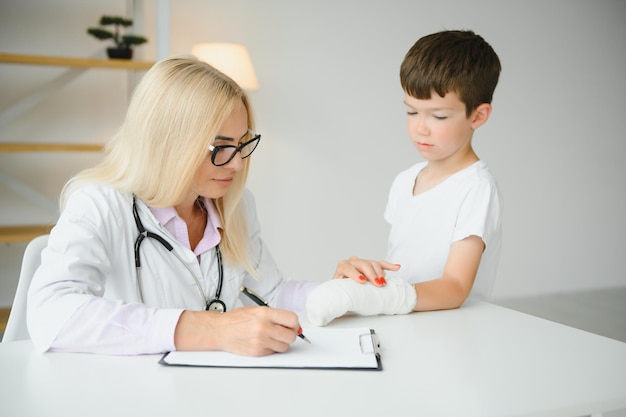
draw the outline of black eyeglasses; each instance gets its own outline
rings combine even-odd
[[[211,153],[211,162],[216,166],[222,166],[228,164],[235,156],[239,152],[242,159],[249,157],[254,152],[260,141],[261,135],[249,129],[247,134],[253,138],[237,146],[233,145],[209,146],[209,150]]]

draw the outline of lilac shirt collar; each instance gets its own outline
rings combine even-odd
[[[202,238],[194,250],[194,254],[198,256],[217,246],[221,239],[221,235],[218,229],[222,228],[221,220],[213,204],[212,200],[203,197],[203,201],[204,205],[207,210],[207,224]],[[149,209],[162,226],[166,228],[179,242],[190,248],[188,231],[186,223],[177,213],[174,207],[161,208],[149,207]]]

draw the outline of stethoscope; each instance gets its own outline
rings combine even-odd
[[[137,282],[138,290],[141,302],[143,302],[143,297],[141,281],[141,276],[140,247],[145,238],[151,238],[157,241],[178,259],[189,272],[193,278],[204,302],[205,306],[205,310],[219,312],[226,312],[226,305],[220,298],[223,281],[223,270],[221,250],[218,243],[216,247],[216,254],[219,274],[218,283],[214,299],[209,302],[203,290],[197,277],[181,257],[177,254],[172,245],[161,236],[155,233],[145,230],[139,216],[136,204],[136,197],[133,193],[132,206],[133,215],[139,234],[135,242],[134,249],[135,263],[137,275]]]

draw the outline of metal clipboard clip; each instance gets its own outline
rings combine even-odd
[[[361,350],[363,354],[374,354],[378,357],[380,357],[380,343],[377,336],[374,331],[375,330],[370,330],[370,333],[363,334],[359,336],[359,341]]]

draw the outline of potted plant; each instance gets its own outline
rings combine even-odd
[[[132,46],[143,44],[148,40],[142,36],[121,33],[122,29],[133,25],[133,20],[117,16],[102,16],[99,23],[101,27],[91,27],[87,29],[87,33],[101,40],[112,39],[116,46],[107,48],[107,53],[109,58],[126,59],[131,59],[133,52]],[[114,26],[113,32],[102,27],[105,26]]]

